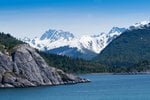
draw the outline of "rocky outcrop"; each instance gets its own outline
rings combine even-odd
[[[27,87],[36,86],[49,85],[53,85],[68,84],[84,82],[88,82],[88,80],[75,76],[71,74],[67,74],[65,73],[61,70],[48,66],[47,64],[41,56],[32,48],[26,44],[24,44],[22,45],[16,46],[12,51],[10,55],[6,54],[0,52],[0,87]]]

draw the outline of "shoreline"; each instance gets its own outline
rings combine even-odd
[[[79,76],[82,75],[80,76],[85,75],[97,75],[95,74],[104,75],[150,75],[150,72],[126,72],[124,73],[91,73],[83,74],[79,74]]]
[[[77,84],[88,83],[92,81],[90,79],[86,79],[85,78],[81,79],[81,80],[77,82],[73,81],[65,82],[61,84],[47,84],[34,86],[30,86],[18,87],[0,87],[0,89],[14,89],[19,88],[17,89],[24,88],[31,88],[44,87],[51,87],[65,85],[73,85]]]
[[[45,85],[31,86],[17,87],[0,87],[0,89],[9,89],[24,88],[31,88],[46,87],[60,86],[63,85],[73,85],[77,84],[88,83],[92,81],[89,79],[82,78],[85,76],[83,75],[150,75],[150,72],[130,72],[128,73],[94,73],[80,74],[79,76],[83,77],[81,78],[83,79],[77,82],[72,81],[68,82],[64,82],[63,84],[50,84],[52,85],[49,84]]]

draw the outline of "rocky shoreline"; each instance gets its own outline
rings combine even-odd
[[[47,64],[41,56],[37,53],[35,49],[31,48],[29,45],[25,44],[21,45],[19,45],[14,48],[11,52],[12,53],[6,53],[0,52],[0,88],[20,88],[27,87],[46,86],[52,86],[57,85],[70,84],[83,83],[90,82],[90,80],[81,78],[73,75],[72,74],[68,74],[64,72],[63,71],[47,65]]]
[[[58,84],[46,84],[40,85],[34,86],[36,85],[28,86],[22,86],[16,87],[9,84],[3,84],[5,85],[0,84],[0,89],[11,88],[25,88],[36,87],[40,87],[53,86],[66,85],[71,85],[83,83],[87,83],[92,82],[88,79],[82,79],[82,80],[78,82],[72,81],[62,83]]]

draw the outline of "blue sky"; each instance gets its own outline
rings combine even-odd
[[[88,34],[97,34],[100,32],[106,32],[110,30],[113,26],[126,27],[135,23],[138,22],[150,19],[150,11],[149,13],[150,8],[149,3],[150,5],[150,0],[0,0],[0,31],[12,33],[14,36],[21,37],[28,36],[32,37],[39,36],[44,32],[49,29],[61,29],[66,31],[70,31],[78,36]]]

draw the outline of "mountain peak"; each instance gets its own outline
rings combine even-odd
[[[92,57],[101,52],[111,41],[122,33],[125,29],[123,28],[113,27],[110,33],[100,33],[96,35],[85,35],[78,38],[75,37],[72,33],[60,30],[53,30],[51,29],[45,32],[40,38],[34,39],[30,42],[28,42],[31,46],[44,51],[46,52],[59,54],[72,56],[75,57],[76,57],[77,52],[79,52],[79,54],[82,54],[86,56],[87,58],[87,54],[91,56]],[[78,55],[79,58],[81,56],[79,55]],[[85,59],[87,59],[86,57]]]
[[[150,22],[150,21],[141,21],[143,22],[135,23],[134,26],[141,26],[148,25]]]
[[[109,34],[116,33],[121,33],[126,30],[125,28],[113,27],[109,32]]]
[[[51,42],[61,39],[66,40],[70,40],[74,38],[74,35],[71,33],[66,31],[58,30],[49,29],[49,30],[44,33],[40,38],[40,40],[44,40],[47,39],[53,41]]]
[[[144,26],[150,26],[150,21],[141,21],[143,22],[136,23],[128,28],[131,29],[131,30],[137,28],[144,28]]]

